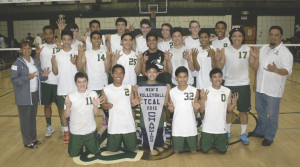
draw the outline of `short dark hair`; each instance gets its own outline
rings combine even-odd
[[[200,28],[200,23],[198,21],[194,20],[192,20],[191,22],[190,20],[189,27],[190,29],[191,27],[192,22],[193,23],[197,23],[199,26]]]
[[[157,35],[154,31],[150,31],[146,36],[146,41],[148,41],[148,38],[152,36],[155,37],[156,40],[158,40],[158,36]]]
[[[141,28],[143,24],[145,24],[149,25],[150,28],[151,26],[151,21],[148,19],[142,19],[140,22],[140,26]]]
[[[218,24],[222,24],[226,27],[224,28],[227,29],[227,23],[223,21],[219,21],[215,24],[215,28],[216,28]]]
[[[279,30],[281,35],[283,35],[283,29],[279,26],[271,26],[269,30],[269,33],[272,29],[276,29]]]
[[[117,64],[113,66],[112,69],[112,74],[117,68],[121,68],[123,71],[125,75],[125,69],[122,65],[118,64]]]
[[[202,33],[206,33],[210,38],[210,33],[208,29],[201,29],[198,34],[199,37]]]
[[[62,39],[64,35],[69,35],[73,40],[73,32],[69,30],[62,30],[61,35],[61,39]]]
[[[162,27],[165,26],[169,27],[170,31],[171,31],[173,27],[172,26],[170,23],[164,23],[160,26]]]
[[[133,38],[131,39],[134,39],[134,35],[133,37],[132,33],[126,33],[121,36],[121,41],[125,36],[129,36]]]
[[[158,66],[152,63],[148,65],[147,65],[145,69],[146,69],[146,72],[153,68],[154,69],[158,72],[159,72],[159,70]]]
[[[54,32],[55,32],[55,28],[54,27],[50,25],[47,25],[43,27],[43,31],[47,30],[45,29],[50,29]]]
[[[232,29],[229,33],[229,39],[232,45],[232,39],[231,39],[234,32],[238,31],[242,33],[243,37],[244,37],[242,43],[243,45],[245,42],[245,33],[243,29],[241,28],[236,28]]]
[[[70,23],[69,25],[68,23],[65,29],[68,30],[75,29],[79,29],[78,25],[74,23]]]
[[[96,20],[93,20],[89,22],[89,27],[91,27],[93,23],[95,23],[99,25],[100,26],[101,26],[100,21]]]
[[[187,74],[188,76],[188,69],[186,67],[182,66],[178,67],[175,71],[175,76],[178,76],[180,72],[181,74],[182,72]]]
[[[211,79],[213,75],[219,73],[220,73],[222,77],[223,75],[222,69],[221,71],[219,68],[215,68],[211,70],[209,74],[209,75]]]
[[[120,22],[124,22],[127,27],[127,20],[121,17],[120,17],[116,19],[115,24],[117,27],[117,23]]]
[[[90,36],[90,40],[94,34],[98,34],[102,40],[102,33],[99,31],[95,31],[91,33]]]
[[[25,39],[21,41],[20,45],[21,47],[19,48],[21,48],[28,45],[28,46],[32,48],[30,41],[27,39]]]
[[[80,78],[85,78],[88,82],[88,75],[84,72],[78,72],[76,73],[74,79],[76,84],[77,79]]]
[[[183,34],[181,27],[174,27],[171,32],[171,36],[176,32],[180,32],[182,36]]]

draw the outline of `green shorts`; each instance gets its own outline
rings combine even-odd
[[[238,92],[238,96],[239,96],[237,104],[237,110],[240,112],[249,112],[251,109],[251,94],[250,85],[246,85],[244,86],[225,86],[228,87],[232,92],[232,94]]]
[[[122,143],[123,141],[124,148],[128,151],[135,151],[137,148],[137,141],[136,132],[131,132],[133,133],[119,134],[108,134],[107,145],[107,150],[112,152],[116,152],[120,150],[121,148]]]
[[[69,156],[74,157],[79,156],[82,151],[84,145],[88,153],[95,154],[100,153],[100,146],[98,140],[98,134],[96,129],[95,131],[89,134],[83,135],[75,135],[71,133],[70,134],[70,138],[68,146],[68,150]]]
[[[181,152],[185,150],[186,149],[188,149],[190,151],[196,151],[197,149],[197,135],[195,136],[186,137],[172,136],[172,143],[173,149],[179,152]]]
[[[57,85],[55,85],[44,83],[42,81],[41,86],[41,93],[42,95],[41,100],[41,104],[44,105],[48,105],[52,103],[52,102],[56,103],[58,102],[57,89]]]
[[[58,96],[58,99],[57,104],[59,109],[64,110],[65,108],[64,109],[65,101],[64,96]]]
[[[224,153],[227,151],[228,145],[228,135],[227,133],[221,134],[212,134],[203,132],[201,133],[200,144],[200,148],[203,152],[207,152],[214,148],[219,151],[219,152]]]

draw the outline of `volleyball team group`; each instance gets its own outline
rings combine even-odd
[[[38,102],[44,105],[44,110],[46,121],[46,129],[45,136],[51,136],[54,131],[51,120],[53,104],[57,106],[61,122],[61,130],[64,135],[64,143],[68,143],[68,152],[71,157],[79,156],[84,150],[91,154],[97,154],[101,153],[98,137],[97,127],[107,127],[108,136],[106,150],[114,152],[124,149],[128,151],[138,150],[135,115],[143,100],[138,94],[138,85],[165,85],[167,90],[162,112],[158,127],[154,146],[161,147],[165,145],[166,139],[170,134],[166,123],[171,120],[172,127],[171,134],[171,142],[175,153],[186,151],[196,152],[199,147],[204,154],[214,148],[221,153],[226,153],[229,140],[232,135],[230,130],[233,110],[238,108],[241,125],[241,131],[240,138],[244,145],[250,144],[249,136],[262,138],[262,146],[269,146],[273,143],[278,127],[278,118],[280,101],[285,87],[286,79],[292,72],[293,56],[283,44],[283,31],[280,26],[270,26],[268,38],[269,43],[259,49],[245,45],[245,31],[241,28],[234,28],[226,35],[227,25],[224,21],[220,21],[215,24],[215,32],[218,39],[212,39],[209,29],[201,29],[198,21],[194,20],[189,23],[190,35],[184,36],[181,27],[173,27],[168,23],[161,24],[161,38],[151,29],[151,21],[147,19],[140,20],[140,28],[141,34],[133,36],[133,27],[127,28],[127,21],[123,18],[117,18],[115,23],[117,34],[102,35],[100,21],[92,20],[89,24],[90,36],[78,36],[78,26],[73,23],[65,24],[61,18],[56,22],[60,32],[60,39],[55,38],[55,27],[48,25],[43,28],[43,36],[46,43],[36,47],[34,56],[32,56],[32,47],[29,41],[21,41],[21,55],[11,66],[11,79],[14,86],[15,100],[18,107],[23,143],[25,147],[35,149],[41,142],[37,140],[36,125],[36,118]],[[255,106],[258,116],[258,124],[256,130],[247,134],[248,113],[251,109],[251,93],[249,67],[255,71],[253,91],[255,98]],[[149,144],[142,112],[140,119],[140,134],[143,148],[149,149]],[[100,108],[104,111],[102,125],[96,125],[95,116],[100,113]],[[202,126],[200,141],[198,141],[197,124]]]

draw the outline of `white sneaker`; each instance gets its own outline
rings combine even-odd
[[[45,134],[45,136],[51,136],[54,131],[54,129],[52,125],[51,125],[47,127]]]

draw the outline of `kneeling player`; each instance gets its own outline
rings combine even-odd
[[[100,149],[97,136],[98,136],[96,128],[96,123],[93,115],[98,115],[100,111],[98,107],[103,101],[102,97],[99,98],[95,91],[91,91],[86,89],[88,84],[88,78],[87,74],[82,72],[78,72],[75,76],[75,81],[77,89],[78,90],[71,93],[65,98],[65,102],[66,108],[64,112],[65,119],[66,118],[70,117],[70,138],[69,142],[68,149],[69,156],[73,157],[78,156],[82,151],[84,145],[89,153],[95,154],[100,153]]]
[[[175,78],[179,85],[171,89],[169,94],[170,96],[168,107],[170,111],[174,113],[172,124],[172,143],[175,153],[181,152],[185,149],[189,150],[193,153],[195,153],[197,149],[197,132],[196,121],[194,112],[198,112],[200,108],[200,103],[198,100],[199,94],[196,88],[192,86],[188,85],[188,69],[183,66],[176,68],[175,74]]]
[[[200,142],[201,149],[205,154],[213,148],[217,148],[215,149],[224,154],[227,150],[228,144],[228,137],[226,129],[226,118],[227,112],[232,112],[237,105],[238,95],[237,93],[232,95],[230,89],[225,87],[221,85],[222,81],[222,71],[216,68],[210,71],[210,79],[213,85],[205,89],[202,89],[200,94],[201,98],[201,106],[200,111],[204,116],[203,123],[203,127]]]

